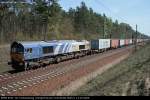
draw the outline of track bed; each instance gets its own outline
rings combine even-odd
[[[4,74],[0,75],[0,95],[2,96],[6,95],[7,96],[12,96],[16,95],[21,96],[25,96],[32,95],[30,96],[37,95],[47,95],[53,93],[53,91],[61,88],[66,86],[73,81],[74,81],[83,76],[85,76],[90,73],[93,72],[99,68],[102,67],[107,64],[111,64],[115,59],[119,59],[121,57],[130,53],[132,49],[132,47],[126,47],[128,48],[123,48],[109,51],[102,54],[92,55],[93,56],[88,56],[78,59],[71,60],[69,61],[63,62],[59,64],[47,66],[44,68],[37,69],[35,70],[31,70],[26,72],[22,72],[14,74]]]

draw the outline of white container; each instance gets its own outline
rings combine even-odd
[[[91,48],[97,50],[105,49],[110,48],[110,41],[111,43],[110,39],[101,39],[97,40],[92,40],[91,43]]]
[[[129,44],[132,44],[132,39],[130,39],[129,42]]]
[[[125,40],[124,39],[120,39],[120,46],[124,46],[125,44]]]

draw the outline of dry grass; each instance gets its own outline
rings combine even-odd
[[[10,49],[9,45],[0,45],[0,73],[6,72],[7,71],[11,69],[9,65],[8,67],[8,63],[7,65],[8,61],[10,61]]]
[[[150,95],[150,90],[149,86],[150,84],[149,80],[150,76],[150,52],[149,54],[150,49],[150,45],[146,45],[146,46],[134,54],[132,55],[126,60],[110,69],[106,71],[106,72],[92,80],[93,81],[87,82],[89,83],[77,91],[72,94],[72,95],[89,96],[128,96],[145,96]]]
[[[128,54],[126,55],[125,55],[114,60],[110,63],[108,64],[104,64],[106,65],[99,67],[101,68],[97,68],[97,70],[89,73],[90,74],[88,74],[84,76],[82,76],[78,79],[72,82],[67,86],[66,86],[63,88],[61,88],[53,92],[52,95],[64,96],[69,95],[78,89],[83,86],[92,79],[99,75],[100,75],[110,68],[117,64],[128,57],[130,55]],[[94,67],[93,65],[92,67]]]

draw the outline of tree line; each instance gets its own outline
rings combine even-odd
[[[81,2],[81,5],[76,7],[77,8],[71,8],[67,11],[63,10],[58,2],[58,0],[30,0],[30,3],[25,0],[3,0],[1,1],[0,2],[0,43],[11,42],[15,40],[21,41],[38,40],[62,39],[86,39],[91,40],[89,39],[108,38],[132,38],[135,36],[135,32],[129,24],[125,23],[120,23],[116,20],[114,23],[111,18],[108,17],[104,14],[99,14],[95,12],[94,12],[92,8],[88,8],[84,2]],[[138,36],[145,38],[146,36],[138,32]]]

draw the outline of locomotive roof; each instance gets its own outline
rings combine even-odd
[[[79,41],[81,42],[74,40],[54,40],[50,41],[16,41],[11,44],[13,45],[13,43],[15,43],[20,44],[26,48],[27,47],[32,47],[45,46],[51,46],[62,45],[66,43],[80,44],[84,43],[82,42],[84,41]]]
[[[35,45],[40,45],[49,44],[53,44],[57,42],[51,42],[39,41],[17,41],[16,43],[20,44],[24,46],[30,45],[34,46]]]
[[[20,44],[25,47],[31,47],[44,46],[49,46],[62,45],[65,43],[75,43],[75,41],[69,41],[61,40],[59,41],[16,41],[11,44],[13,45],[15,43]]]

